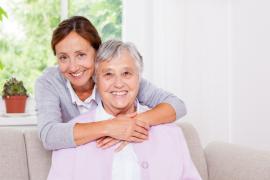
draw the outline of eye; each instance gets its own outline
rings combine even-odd
[[[127,71],[123,73],[123,77],[126,77],[127,78],[131,76],[133,74],[131,72]]]
[[[108,79],[113,77],[113,73],[109,72],[108,72],[104,74],[105,78]]]
[[[63,55],[58,58],[61,63],[66,63],[68,61],[68,57]]]
[[[111,76],[113,74],[111,73],[105,73],[105,76]]]
[[[83,58],[87,55],[84,53],[80,53],[77,55],[78,59],[82,60],[80,59],[85,59]]]

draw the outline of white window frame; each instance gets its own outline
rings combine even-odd
[[[60,4],[61,10],[60,12],[61,14],[60,13],[61,21],[68,18],[68,8],[69,4],[68,0],[61,0],[61,6]]]

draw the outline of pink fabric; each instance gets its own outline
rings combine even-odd
[[[134,150],[138,158],[139,164],[141,168],[141,180],[201,180],[201,179],[190,157],[184,136],[180,128],[172,124],[165,125],[161,125],[152,127],[151,128],[148,140],[141,143],[133,143]],[[111,180],[112,163],[115,146],[104,150],[96,147],[96,142],[90,142],[90,143],[73,148],[57,150],[52,153],[52,163],[48,178],[48,180]],[[86,122],[94,117],[94,112],[80,116],[80,122]]]

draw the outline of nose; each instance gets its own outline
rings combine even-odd
[[[116,88],[122,88],[124,85],[124,83],[121,77],[116,77],[114,85]]]
[[[75,59],[73,59],[72,61],[71,59],[69,66],[69,70],[72,72],[76,72],[79,68],[78,64],[77,64]]]

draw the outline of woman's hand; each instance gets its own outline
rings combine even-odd
[[[132,142],[142,142],[148,138],[148,131],[150,127],[149,127],[148,123],[135,119],[136,113],[132,113],[132,114],[125,115],[121,115],[109,120],[107,128],[108,132],[108,136],[109,136],[115,139],[127,141]]]
[[[125,147],[127,146],[129,142],[127,141],[122,141],[115,139],[111,137],[103,137],[99,139],[98,139],[96,143],[97,143],[97,147],[104,149],[108,148],[114,145],[119,143],[119,145],[115,150],[115,152],[119,152],[120,151]]]
[[[120,144],[116,149],[117,152],[122,150],[129,142],[133,142],[138,143],[142,142],[148,138],[148,133],[149,127],[148,123],[136,119],[137,113],[130,113],[132,114],[122,115],[117,117],[109,121],[111,121],[109,124],[112,132],[113,129],[117,132],[111,133],[114,134],[114,137],[107,136],[100,138],[96,141],[97,145],[97,147],[105,149],[117,144],[120,143]],[[121,139],[116,139],[115,137],[119,137]],[[119,121],[115,123],[111,122],[114,121]],[[122,122],[125,121],[127,122]],[[118,130],[120,129],[121,131]]]
[[[106,136],[107,137],[103,137],[99,139],[96,141],[97,147],[105,149],[106,148],[108,148],[120,142],[120,140],[110,137]]]

